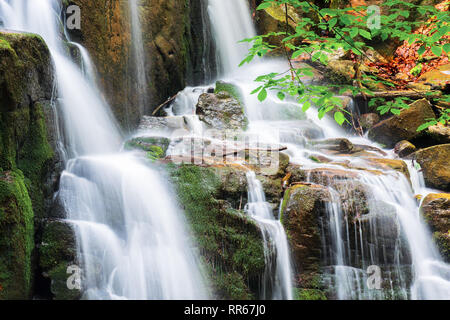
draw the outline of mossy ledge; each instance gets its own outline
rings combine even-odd
[[[54,175],[57,159],[52,143],[53,128],[50,124],[53,118],[51,104],[54,73],[50,53],[42,38],[36,35],[25,33],[0,32],[0,299],[27,299],[32,297],[33,283],[38,257],[34,249],[39,235],[39,227],[47,211],[57,180]]]
[[[179,200],[184,210],[198,244],[201,254],[209,272],[214,289],[220,299],[251,299],[258,298],[257,294],[261,276],[264,271],[264,252],[260,229],[239,210],[233,209],[227,201],[221,199],[221,181],[214,168],[208,168],[191,165],[176,166],[171,164],[168,168],[169,173],[176,188]]]

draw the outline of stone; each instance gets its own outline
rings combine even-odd
[[[405,157],[416,151],[416,147],[413,144],[406,140],[402,140],[396,144],[394,148],[394,152],[400,157]]]
[[[369,138],[390,148],[394,147],[396,143],[402,140],[411,140],[425,134],[421,132],[417,132],[417,128],[431,118],[436,118],[429,102],[425,99],[421,99],[416,101],[410,105],[409,109],[403,110],[400,115],[396,115],[380,122],[370,129],[368,133]]]
[[[319,185],[298,184],[287,189],[283,199],[281,211],[281,220],[287,234],[295,266],[297,273],[295,278],[300,282],[300,286],[304,288],[310,288],[309,280],[320,273],[321,255],[321,238],[320,217],[325,216],[326,212],[326,202],[331,200],[331,196],[327,188]]]
[[[248,121],[245,115],[242,105],[232,96],[227,92],[222,91],[216,94],[211,94],[205,93],[200,96],[197,106],[196,113],[201,121],[205,123],[209,127],[218,130],[242,130],[247,127]]]
[[[450,144],[443,144],[419,150],[410,156],[420,164],[424,176],[425,182],[428,187],[439,189],[445,191],[450,191],[450,168],[449,164],[450,154]]]
[[[421,213],[433,232],[433,238],[437,245],[445,261],[448,263],[450,262],[450,193],[443,193],[441,194],[430,194],[426,196],[421,205]]]
[[[186,122],[183,116],[156,117],[150,116],[143,116],[140,123],[138,130],[139,134],[144,135],[148,132],[163,133],[171,133],[176,130],[185,130],[187,133],[189,129]]]

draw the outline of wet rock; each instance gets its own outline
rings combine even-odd
[[[368,130],[375,126],[380,120],[380,116],[378,114],[374,113],[368,113],[366,114],[362,114],[359,119],[361,127],[366,130]]]
[[[450,193],[444,193],[442,194],[429,194],[423,201],[421,207],[421,212],[433,233],[433,237],[443,257],[448,264],[450,261]]]
[[[368,134],[369,138],[390,148],[394,147],[396,143],[402,140],[410,140],[419,137],[425,133],[417,132],[418,127],[430,118],[434,118],[435,116],[430,104],[426,99],[422,99],[411,104],[409,109],[404,110],[400,115],[397,115],[382,121],[369,130]]]
[[[416,151],[416,147],[411,143],[409,141],[403,140],[396,144],[394,148],[394,152],[400,157],[405,157]]]
[[[134,138],[126,142],[124,148],[127,150],[140,150],[145,152],[150,160],[154,160],[162,158],[165,156],[170,143],[170,139],[163,137],[137,137],[139,138]]]
[[[428,187],[434,188],[446,191],[450,191],[450,168],[449,164],[450,154],[450,144],[443,144],[420,150],[411,155],[421,166],[425,181]]]
[[[226,92],[232,96],[234,98],[243,106],[244,104],[244,95],[242,91],[237,85],[230,83],[222,81],[217,81],[216,84],[214,92],[215,93],[217,94],[221,92]]]
[[[302,288],[310,288],[311,285],[310,280],[320,273],[321,251],[321,232],[320,219],[326,214],[325,203],[331,200],[330,194],[326,187],[318,185],[310,185],[298,184],[286,190],[282,204],[281,215],[281,220],[286,230],[293,258],[297,272],[296,278]]]
[[[383,158],[368,158],[367,160],[373,165],[377,168],[385,170],[394,170],[399,172],[403,174],[409,179],[410,176],[407,164],[402,160],[398,160]]]
[[[218,130],[242,130],[247,127],[248,121],[244,113],[242,105],[232,96],[227,92],[223,91],[217,94],[210,94],[206,93],[201,95],[198,102],[196,113],[202,122],[206,123],[207,126]]]
[[[42,240],[39,249],[39,265],[45,277],[50,279],[51,283],[50,289],[54,299],[59,300],[78,300],[81,296],[81,273],[77,273],[80,276],[79,281],[80,288],[76,288],[76,283],[74,282],[75,287],[70,289],[67,284],[72,272],[77,272],[81,270],[77,259],[77,251],[76,240],[73,227],[72,225],[62,220],[49,220],[43,227]]]
[[[188,131],[188,127],[184,117],[180,116],[162,117],[143,116],[140,123],[138,131],[142,132],[153,131],[168,133],[178,129]]]
[[[325,149],[334,151],[338,151],[340,153],[351,153],[354,151],[355,147],[348,139],[344,138],[338,138],[334,139],[329,139],[317,141],[311,141],[311,144],[315,147],[319,149]]]

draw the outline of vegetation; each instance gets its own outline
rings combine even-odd
[[[310,1],[290,0],[264,0],[257,9],[262,10],[275,6],[284,6],[286,31],[272,32],[242,41],[254,44],[241,64],[251,62],[255,56],[263,56],[281,49],[289,62],[289,70],[261,75],[255,81],[262,84],[251,93],[258,94],[258,99],[262,101],[266,99],[269,90],[275,90],[282,101],[288,96],[294,97],[301,104],[304,112],[312,105],[318,106],[318,117],[322,118],[328,113],[332,113],[337,123],[350,122],[351,112],[344,107],[342,101],[337,95],[361,95],[367,99],[373,98],[374,88],[385,87],[404,89],[407,82],[394,80],[395,75],[399,70],[369,54],[375,51],[374,46],[391,42],[404,43],[415,48],[420,59],[413,69],[409,70],[411,77],[415,79],[427,69],[425,59],[439,59],[447,56],[450,51],[450,32],[448,7],[438,8],[428,5],[418,5],[407,1],[391,0],[384,1],[378,7],[374,6],[343,7],[336,5],[336,1],[328,2],[329,7],[322,8]],[[315,64],[327,66],[331,55],[336,54],[340,50],[350,56],[355,64],[355,74],[353,83],[338,83],[323,85],[306,84],[302,78],[314,76],[311,68],[295,63],[305,58]],[[378,111],[382,114],[389,112],[396,115],[408,106],[404,97],[390,101],[370,100],[371,104],[378,103]],[[440,107],[440,116],[436,119],[430,119],[416,130],[423,130],[435,123],[448,124],[450,109],[446,107]],[[283,38],[280,46],[269,43],[269,37],[278,36]],[[364,64],[377,68],[383,72],[373,73],[364,71]],[[296,20],[288,14],[292,8],[301,14],[301,19]],[[448,106],[449,95],[438,98]],[[294,32],[289,27],[293,22],[295,26]],[[426,98],[428,93],[421,93]],[[393,61],[398,65],[400,61]]]

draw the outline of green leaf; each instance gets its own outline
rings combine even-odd
[[[260,4],[257,8],[257,10],[263,10],[268,8],[272,6],[272,3],[270,2],[264,2]]]
[[[333,19],[332,17],[332,19],[328,21],[329,27],[332,28],[337,24],[338,20],[335,16]]]
[[[310,108],[311,104],[308,100],[307,102],[304,103],[302,107],[302,111],[305,112]]]
[[[424,54],[426,50],[426,46],[421,46],[418,50],[418,54],[421,55],[423,55]]]
[[[340,125],[342,125],[346,120],[346,119],[343,113],[338,111],[334,113],[334,118],[336,122]]]
[[[278,92],[277,95],[278,97],[282,102],[285,98],[285,94],[282,92]]]
[[[260,102],[264,101],[267,97],[267,91],[264,87],[259,93],[258,95],[258,99]]]
[[[359,33],[360,35],[365,38],[371,40],[372,38],[371,34],[368,31],[361,29],[360,28]]]
[[[434,46],[430,48],[432,49],[431,50],[433,54],[439,57],[441,56],[442,52],[442,47],[438,46]]]
[[[446,51],[444,52],[448,54],[450,51],[450,43],[447,43],[443,45],[443,50]]]

